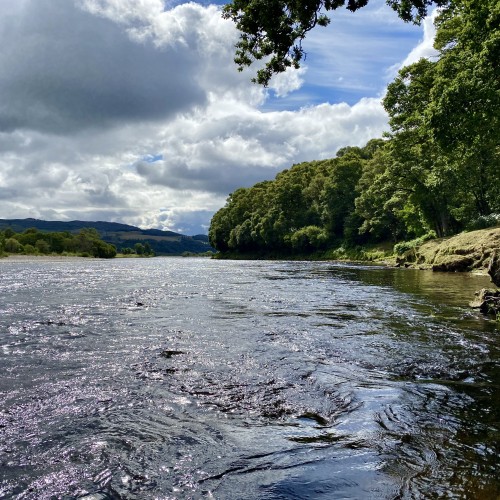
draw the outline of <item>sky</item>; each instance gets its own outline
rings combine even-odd
[[[329,27],[312,30],[303,45],[308,55],[302,68],[275,77],[267,90],[251,82],[255,68],[238,72],[233,60],[238,33],[231,21],[220,18],[221,3],[141,0],[0,0],[0,214],[0,218],[35,218],[47,220],[106,220],[191,234],[207,233],[212,214],[223,206],[230,192],[274,177],[278,172],[299,162],[333,157],[339,148],[349,145],[362,146],[388,129],[387,117],[380,103],[386,88],[401,66],[432,55],[433,25],[429,18],[420,27],[401,22],[383,0],[373,0],[359,12],[334,11]]]

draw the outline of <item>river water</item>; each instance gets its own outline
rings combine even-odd
[[[499,325],[466,308],[475,290],[488,285],[487,277],[313,262],[223,261],[185,258],[0,262],[0,498],[31,499],[164,499],[185,498],[246,499],[406,499],[449,498],[494,499],[500,497],[500,385]]]

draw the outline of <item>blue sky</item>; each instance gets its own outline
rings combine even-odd
[[[342,8],[330,14],[331,22],[327,28],[319,27],[312,31],[304,42],[304,47],[307,53],[303,86],[285,99],[271,99],[271,103],[282,108],[295,109],[305,104],[312,104],[345,102],[351,106],[364,97],[380,97],[394,75],[393,67],[399,65],[422,38],[422,27],[400,21],[395,12],[385,5],[384,0],[372,0],[366,7],[353,13]]]
[[[275,177],[276,173],[298,162],[335,156],[337,149],[346,145],[362,145],[387,130],[387,118],[379,101],[386,87],[403,63],[431,53],[432,23],[419,27],[401,22],[383,0],[371,0],[369,6],[357,12],[334,11],[330,26],[313,30],[303,44],[308,56],[301,70],[288,72],[274,79],[268,90],[251,83],[255,68],[238,73],[232,59],[237,33],[232,23],[221,19],[219,6],[206,2],[188,3],[153,0],[0,0],[0,94],[0,218],[34,217],[51,220],[108,220],[193,234],[206,232],[212,214],[222,206],[231,190]]]

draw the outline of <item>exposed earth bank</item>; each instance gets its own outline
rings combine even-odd
[[[462,233],[452,237],[432,240],[428,241],[417,247],[411,249],[396,258],[397,266],[411,267],[423,269],[431,269],[435,271],[460,272],[487,272],[494,250],[500,255],[500,227]]]

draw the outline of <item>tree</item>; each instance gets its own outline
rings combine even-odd
[[[457,179],[452,164],[434,140],[426,120],[426,111],[431,101],[431,93],[435,78],[435,63],[422,58],[421,60],[400,70],[399,75],[388,87],[383,103],[390,117],[389,121],[392,131],[389,147],[392,160],[390,164],[388,173],[398,192],[403,193],[411,203],[420,210],[425,224],[440,237],[452,233],[457,229],[455,220],[451,212],[456,197]]]
[[[405,189],[410,200],[421,212],[426,223],[440,235],[456,232],[479,216],[485,216],[500,210],[500,170],[498,166],[500,158],[500,50],[500,11],[497,0],[456,0],[438,16],[436,23],[437,30],[435,47],[441,52],[437,61],[422,60],[401,70],[398,77],[389,85],[384,105],[389,114],[392,133],[391,145],[393,161],[388,171],[391,179],[401,189]]]
[[[107,243],[99,239],[93,241],[92,254],[94,257],[101,258],[111,258],[115,257],[117,252],[115,246]]]
[[[75,250],[81,253],[81,254],[90,255],[92,254],[93,241],[99,237],[97,231],[92,228],[83,228],[78,233],[75,238]]]
[[[233,0],[223,8],[223,17],[233,20],[241,33],[240,38],[236,45],[235,61],[240,71],[257,60],[267,59],[265,67],[258,70],[254,81],[267,86],[272,75],[283,72],[290,67],[298,68],[305,55],[302,43],[308,32],[316,26],[326,26],[331,21],[323,12],[333,11],[344,6],[353,12],[367,5],[369,0],[296,0],[292,1],[278,0]],[[388,5],[396,11],[401,19],[418,23],[426,16],[428,9],[431,5],[444,6],[449,4],[451,0],[386,0]]]
[[[33,255],[37,253],[37,250],[33,245],[29,244],[25,244],[24,247],[24,253],[28,255]]]
[[[325,184],[324,190],[322,194],[323,202],[323,209],[322,218],[328,235],[331,240],[343,238],[344,232],[344,228],[347,217],[354,211],[356,194],[356,188],[361,176],[364,161],[355,149],[351,150],[344,148],[341,152],[341,156],[336,158],[332,163],[332,167],[331,172]]]
[[[18,253],[22,252],[23,248],[23,247],[19,241],[13,237],[9,237],[11,238],[6,239],[4,246],[4,247],[7,252],[14,253]]]
[[[144,254],[150,256],[148,255],[153,255],[154,253],[149,242],[147,240],[144,244]]]
[[[267,192],[273,184],[267,181],[256,184],[251,188],[239,188],[228,197],[225,207],[221,208],[213,217],[209,231],[209,241],[213,247],[223,252],[238,249],[239,245],[245,246],[247,250],[256,249],[264,243],[267,225],[263,224],[269,203],[275,198]]]
[[[138,255],[144,255],[145,252],[145,248],[143,244],[139,242],[134,245],[134,247],[135,253]]]
[[[47,254],[49,253],[51,249],[49,243],[46,241],[42,239],[37,239],[39,240],[36,240],[35,246],[38,251],[39,252],[43,254]]]
[[[390,168],[392,160],[388,147],[379,149],[370,161],[365,164],[362,175],[358,183],[357,190],[359,194],[355,201],[355,212],[361,218],[361,223],[358,227],[358,233],[369,235],[374,241],[382,241],[388,239],[395,241],[405,236],[405,225],[400,216],[408,202],[408,197],[399,191],[390,174]]]
[[[209,233],[211,243],[219,252],[233,252],[282,255],[312,252],[325,249],[328,245],[338,243],[343,239],[349,244],[369,240],[373,234],[365,231],[361,236],[358,229],[364,222],[363,216],[355,211],[355,201],[359,193],[358,187],[367,163],[386,147],[387,141],[380,139],[370,140],[365,147],[347,147],[340,149],[336,158],[297,164],[279,173],[274,180],[259,183],[252,187],[238,189],[230,195],[225,205],[212,218]]]
[[[478,136],[488,143],[498,145],[500,134],[500,8],[497,0],[461,0],[454,3],[437,17],[435,47],[441,53],[436,66],[436,77],[432,95],[432,105],[429,111],[430,123],[435,137],[444,148],[455,148],[458,144],[470,149],[477,145]]]
[[[327,240],[327,236],[323,228],[316,226],[306,226],[294,232],[290,238],[290,242],[293,248],[301,252],[308,252],[323,248]]]
[[[474,212],[481,216],[500,210],[500,175],[499,160],[500,148],[500,8],[497,0],[461,0],[453,3],[439,15],[436,21],[437,29],[435,47],[441,54],[435,66],[435,79],[431,94],[431,101],[427,111],[429,127],[435,140],[455,164],[460,180],[469,192]]]
[[[75,238],[75,250],[82,254],[100,258],[112,258],[116,256],[116,247],[101,240],[99,233],[95,228],[82,228]],[[64,237],[64,233],[51,233],[51,236],[57,236],[57,241],[63,246]],[[63,236],[60,241],[59,236]]]
[[[227,201],[226,206],[217,211],[212,218],[208,234],[210,245],[222,252],[228,251],[229,247],[228,245],[229,237],[232,227],[229,214],[230,210],[228,206],[229,200]]]

